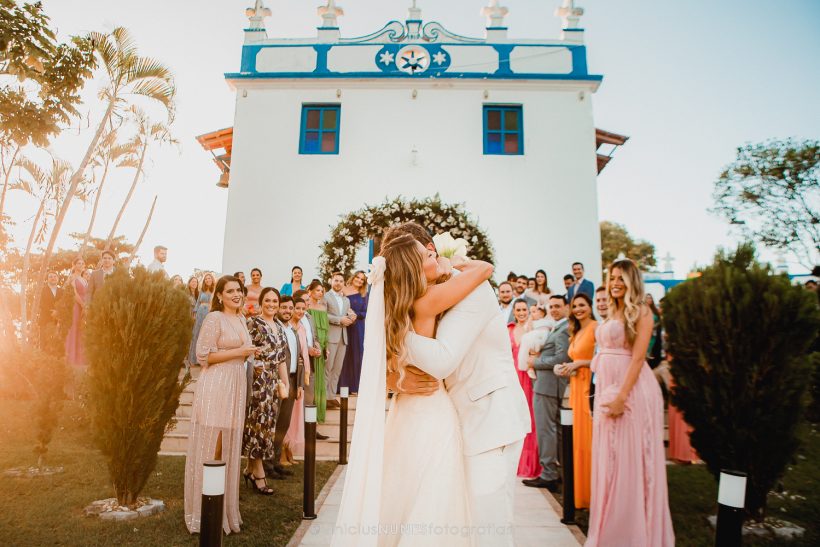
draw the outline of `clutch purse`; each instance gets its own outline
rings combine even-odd
[[[616,399],[620,392],[621,386],[617,384],[612,384],[600,392],[601,393],[596,392],[595,397],[595,411],[607,415],[611,412],[609,408],[602,405],[611,403]],[[631,414],[631,409],[627,401],[624,405],[624,415]]]
[[[282,380],[278,380],[276,386],[276,392],[280,400],[287,399],[289,394],[288,391],[289,391],[287,387]]]

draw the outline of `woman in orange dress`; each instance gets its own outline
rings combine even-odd
[[[589,405],[591,372],[590,365],[595,349],[595,331],[597,324],[592,315],[592,301],[585,293],[579,293],[572,298],[569,320],[569,329],[571,336],[568,354],[573,362],[556,367],[561,376],[570,376],[570,405],[573,410],[573,452],[575,508],[589,508],[591,496],[591,468],[592,418]]]

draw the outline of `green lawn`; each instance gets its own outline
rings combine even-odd
[[[60,421],[60,428],[52,442],[47,464],[66,468],[64,473],[47,478],[27,479],[0,477],[0,537],[3,545],[19,546],[36,545],[154,545],[169,546],[198,544],[198,536],[189,535],[183,521],[183,491],[184,457],[160,457],[157,467],[142,494],[163,500],[167,507],[165,512],[156,516],[115,524],[84,517],[81,510],[92,501],[113,496],[103,459],[90,443],[87,424],[81,411],[74,403],[66,403]],[[257,495],[243,484],[240,489],[240,509],[244,523],[240,534],[225,537],[226,546],[255,545],[285,545],[301,522],[302,492],[302,465],[293,466],[294,476],[286,481],[268,481],[278,493],[268,497]],[[31,448],[33,444],[32,420],[29,414],[30,402],[0,400],[0,430],[4,439],[0,446],[0,473],[8,468],[29,465],[35,461]],[[336,462],[317,462],[317,493],[334,470]]]
[[[783,480],[783,493],[770,495],[768,501],[768,514],[807,528],[804,538],[785,543],[781,540],[765,540],[748,536],[743,540],[746,547],[771,547],[785,545],[797,547],[820,545],[820,480],[820,436],[816,425],[806,424],[799,430],[803,443]],[[704,465],[691,465],[687,466],[669,465],[667,469],[670,507],[678,547],[701,547],[714,545],[714,530],[707,521],[707,517],[716,513],[717,484]],[[588,523],[588,512],[578,510],[576,514],[576,521],[586,534]],[[554,496],[561,502],[560,493]]]

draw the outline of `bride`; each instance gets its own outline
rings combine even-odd
[[[388,416],[384,420],[385,378],[387,371],[398,372],[401,383],[408,365],[404,337],[411,330],[421,336],[434,337],[438,317],[468,295],[491,276],[494,268],[488,262],[466,261],[453,265],[461,273],[441,283],[435,283],[452,270],[448,259],[439,258],[410,235],[401,235],[390,239],[374,262],[369,279],[372,286],[366,323],[362,375],[350,456],[339,514],[332,540],[334,546],[452,545],[473,545],[458,417],[456,410],[445,389],[439,389],[429,396],[399,394],[393,397]]]

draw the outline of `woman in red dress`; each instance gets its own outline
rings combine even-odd
[[[526,333],[529,315],[529,310],[526,301],[520,300],[513,304],[513,315],[515,322],[508,325],[513,358],[517,375],[527,400],[531,418],[531,432],[525,437],[517,473],[519,477],[525,477],[530,478],[540,476],[541,470],[538,455],[538,450],[533,409],[533,391],[532,380],[525,371],[518,370],[518,351],[522,336]]]

